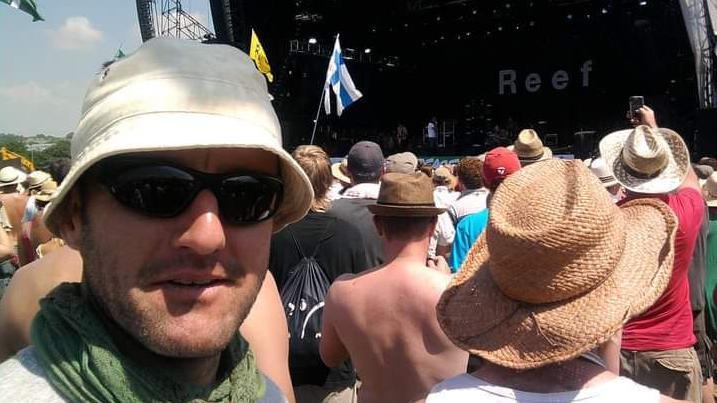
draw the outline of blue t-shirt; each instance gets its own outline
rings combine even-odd
[[[487,225],[489,216],[489,211],[487,208],[479,212],[462,217],[456,227],[456,232],[452,248],[450,265],[453,273],[457,272],[464,260],[468,252],[481,233],[484,231]]]

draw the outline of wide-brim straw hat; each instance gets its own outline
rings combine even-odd
[[[604,343],[630,319],[650,307],[664,291],[671,277],[677,221],[667,204],[655,199],[638,199],[617,207],[594,175],[579,161],[552,160],[529,166],[507,178],[493,195],[488,227],[471,248],[461,268],[442,295],[437,306],[438,321],[445,333],[455,345],[500,366],[517,369],[529,369],[570,360]]]
[[[313,200],[313,192],[310,181],[299,165],[282,147],[280,124],[272,106],[264,77],[257,71],[249,57],[236,48],[228,45],[208,44],[171,38],[156,38],[146,42],[133,54],[114,62],[95,77],[85,97],[81,118],[72,140],[71,150],[72,167],[59,188],[54,201],[48,206],[45,217],[48,228],[55,234],[59,234],[58,219],[66,196],[85,172],[99,161],[120,154],[181,150],[214,149],[250,149],[263,150],[278,156],[281,179],[284,185],[283,201],[273,218],[275,232],[305,216]]]
[[[680,135],[670,129],[662,128],[654,129],[643,125],[635,128],[614,132],[604,137],[600,142],[599,148],[602,157],[618,182],[624,187],[632,192],[644,194],[661,194],[668,193],[678,188],[683,182],[690,168],[690,159],[688,149]]]
[[[702,181],[701,185],[702,191],[703,196],[708,207],[717,207],[717,173],[712,173],[706,180]]]
[[[351,184],[351,180],[348,175],[347,166],[347,159],[345,158],[340,162],[334,163],[331,167],[332,176],[336,179],[343,183],[347,184]]]
[[[553,155],[552,150],[548,147],[544,146],[536,131],[532,129],[524,129],[519,134],[513,145],[506,147],[511,151],[515,152],[522,166],[525,166],[535,162],[552,159]]]
[[[366,206],[372,213],[379,216],[406,217],[433,217],[445,212],[446,208],[437,208],[434,201],[432,180],[419,171],[411,174],[395,173],[387,173],[382,176],[378,198],[375,204]]]

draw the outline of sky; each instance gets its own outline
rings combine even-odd
[[[36,0],[38,11],[45,20],[33,23],[30,15],[0,3],[0,133],[11,133],[29,136],[40,134],[62,136],[73,131],[79,119],[84,94],[91,79],[99,70],[102,63],[112,59],[120,47],[126,55],[140,47],[141,41],[135,0]],[[183,0],[182,4],[184,9],[209,28],[208,18],[210,14],[208,0]]]

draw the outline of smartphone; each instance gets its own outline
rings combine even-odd
[[[633,120],[637,119],[636,112],[645,105],[644,102],[644,97],[642,96],[631,96],[629,99],[629,115],[632,120]]]

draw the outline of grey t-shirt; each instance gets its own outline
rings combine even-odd
[[[34,347],[29,347],[22,350],[14,357],[0,364],[0,402],[11,402],[22,403],[29,402],[62,403],[68,402],[47,381],[45,374],[36,357]],[[264,376],[266,387],[266,393],[259,403],[289,403],[286,398],[276,385],[268,378]]]

